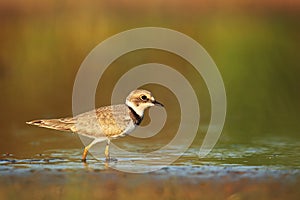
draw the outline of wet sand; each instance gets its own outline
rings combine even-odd
[[[251,178],[251,171],[248,176],[234,171],[223,171],[224,176],[216,175],[212,178],[202,178],[200,172],[186,176],[178,176],[169,174],[167,169],[159,173],[136,174],[131,174],[123,173],[111,170],[103,171],[85,171],[83,170],[70,172],[62,171],[52,171],[44,170],[42,171],[34,171],[27,173],[15,175],[14,174],[2,176],[0,182],[0,199],[89,199],[93,198],[104,199],[184,199],[230,199],[234,200],[241,199],[298,199],[300,195],[299,186],[300,181],[299,176],[292,180],[285,174],[275,178],[270,175],[266,175],[255,179]]]

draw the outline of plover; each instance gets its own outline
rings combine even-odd
[[[85,147],[82,157],[82,161],[86,161],[87,154],[90,148],[97,143],[106,140],[105,156],[107,161],[111,160],[109,153],[109,148],[110,140],[126,135],[133,131],[141,122],[143,120],[144,112],[147,108],[157,105],[163,106],[163,104],[155,100],[150,91],[138,89],[133,91],[127,96],[125,104],[113,105],[101,107],[91,111],[80,114],[74,117],[70,117],[54,119],[44,119],[25,122],[28,124],[35,125],[41,127],[63,131],[67,131],[76,133],[95,139],[90,144]]]

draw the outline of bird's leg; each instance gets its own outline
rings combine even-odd
[[[107,139],[106,148],[105,149],[105,153],[106,161],[110,161],[109,148],[110,141],[111,140]]]
[[[82,162],[86,162],[86,160],[87,154],[89,149],[87,145],[84,149],[84,151],[82,157]]]
[[[105,151],[106,163],[110,162],[114,162],[118,160],[114,158],[112,158],[110,156],[109,149],[110,141],[108,138],[107,141]]]
[[[89,145],[84,148],[84,151],[82,157],[82,162],[86,162],[86,160],[87,154],[89,150],[92,146],[98,142],[99,142],[99,141],[95,139],[95,140],[92,141]]]

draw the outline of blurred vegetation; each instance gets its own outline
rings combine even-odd
[[[296,1],[285,2],[276,0],[260,1],[231,1],[227,3],[202,1],[173,2],[173,1],[141,3],[137,1],[81,1],[75,4],[71,1],[21,1],[16,0],[0,2],[1,45],[0,50],[0,89],[2,94],[0,99],[1,119],[0,152],[14,151],[14,145],[19,144],[19,151],[29,148],[38,148],[33,141],[49,141],[49,138],[59,138],[65,145],[73,146],[65,142],[69,136],[51,133],[26,127],[25,121],[36,118],[45,118],[71,115],[73,81],[83,59],[97,44],[114,34],[133,28],[147,26],[159,26],[173,29],[188,35],[199,42],[208,52],[216,63],[223,77],[227,93],[228,107],[227,117],[223,136],[246,141],[250,138],[263,135],[285,136],[299,139],[300,99],[300,64],[299,50],[300,46],[300,3]],[[188,76],[194,73],[188,68],[188,64],[162,52],[150,52],[151,56],[145,51],[125,59],[116,61],[117,67],[112,68],[108,80],[115,80],[120,71],[125,71],[138,64],[157,60],[177,68]],[[199,99],[203,97],[202,116],[206,125],[210,119],[209,98],[203,81],[195,85]],[[110,93],[111,85],[98,90],[99,105],[107,104],[100,99]],[[53,148],[62,146],[58,144],[51,144]],[[162,97],[165,101],[168,97]]]

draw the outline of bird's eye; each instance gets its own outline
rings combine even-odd
[[[148,100],[147,99],[147,96],[146,95],[142,95],[140,98],[144,101]]]

